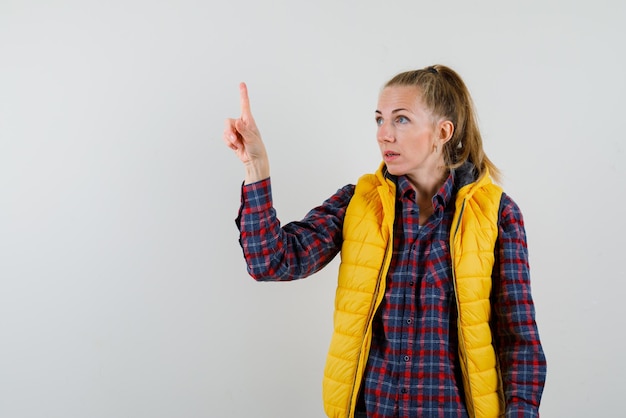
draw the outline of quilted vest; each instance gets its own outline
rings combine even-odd
[[[329,418],[353,418],[362,379],[370,348],[373,317],[383,298],[392,251],[395,204],[395,184],[383,174],[384,164],[376,173],[362,176],[358,182],[344,218],[342,251],[335,301],[334,328],[324,371],[323,386],[324,409]],[[459,351],[464,381],[466,403],[470,417],[487,418],[503,416],[504,408],[499,371],[489,325],[490,313],[491,274],[494,262],[494,247],[498,232],[497,224],[500,198],[502,189],[490,182],[488,173],[478,181],[463,187],[458,191],[454,219],[450,236],[450,244],[458,309]]]

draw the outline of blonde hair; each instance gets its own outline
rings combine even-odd
[[[465,84],[459,75],[451,69],[443,65],[434,65],[421,69],[399,73],[386,83],[384,87],[397,86],[414,86],[418,88],[423,102],[435,117],[448,119],[454,124],[454,131],[450,140],[444,144],[443,151],[444,161],[448,169],[458,168],[469,160],[476,168],[479,179],[488,171],[495,182],[500,180],[500,172],[485,154],[471,96]]]

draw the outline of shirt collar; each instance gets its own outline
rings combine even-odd
[[[442,210],[451,202],[454,191],[454,175],[451,171],[446,179],[444,183],[440,188],[436,195],[433,198],[433,204],[435,211]]]
[[[454,193],[454,177],[453,173],[450,173],[443,184],[438,191],[433,197],[432,200],[435,211],[441,210],[445,208],[451,200]],[[397,187],[397,195],[401,198],[415,200],[415,191],[411,185],[407,177],[403,175],[401,176],[395,177]]]

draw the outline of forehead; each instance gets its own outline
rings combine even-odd
[[[405,109],[413,111],[425,110],[425,107],[423,103],[421,93],[418,87],[414,86],[390,86],[385,88],[379,93],[378,104],[378,110],[381,111],[385,110],[390,111],[398,109]]]

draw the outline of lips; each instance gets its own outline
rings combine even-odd
[[[383,158],[385,162],[389,163],[393,161],[397,158],[398,158],[400,154],[392,151],[387,151],[383,152]]]

